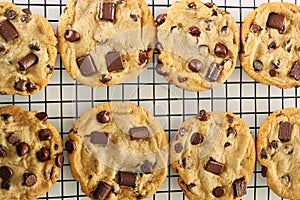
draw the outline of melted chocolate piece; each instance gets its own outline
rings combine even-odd
[[[222,173],[224,166],[225,165],[214,160],[210,159],[207,163],[205,167],[205,170],[217,175],[220,175]]]
[[[241,179],[238,179],[233,182],[234,196],[236,197],[240,197],[246,194],[247,194],[247,190],[246,181],[244,178],[239,178]]]
[[[100,181],[96,189],[93,191],[92,196],[97,200],[105,200],[106,198],[109,194],[112,189],[112,187],[106,183],[101,181]]]
[[[105,132],[99,132],[95,131],[91,133],[90,138],[90,142],[93,144],[107,145],[109,141],[109,134]]]
[[[115,19],[116,8],[116,4],[114,3],[106,2],[102,2],[99,4],[100,10],[99,15],[99,19],[107,20],[113,22]]]
[[[0,34],[2,37],[7,43],[17,38],[18,38],[19,35],[13,24],[9,21],[7,20],[3,20],[5,21],[0,22]]]
[[[105,57],[106,58],[107,70],[110,72],[121,70],[125,69],[124,68],[124,66],[121,54],[119,53],[121,52],[112,52],[108,53]]]
[[[147,127],[133,127],[135,128],[130,128],[129,133],[130,137],[131,135],[131,140],[147,139],[149,138],[149,131]]]
[[[97,71],[97,69],[93,59],[91,55],[89,54],[85,56],[83,56],[81,57],[76,59],[77,63],[78,66],[82,75],[82,76],[87,77],[93,76]]]
[[[120,180],[119,179],[119,184],[122,185],[130,187],[134,187],[136,186],[137,174],[128,172],[119,172],[119,176]]]

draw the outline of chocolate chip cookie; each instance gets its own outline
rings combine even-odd
[[[0,94],[11,94],[28,95],[36,93],[43,88],[49,83],[54,71],[57,53],[56,46],[57,41],[50,23],[42,16],[34,14],[33,15],[29,9],[22,9],[11,3],[5,2],[0,2],[0,82]]]
[[[231,113],[219,112],[208,112],[201,110],[197,116],[190,118],[181,125],[175,138],[170,146],[170,151],[171,165],[174,171],[179,174],[178,183],[186,196],[191,200],[196,200],[203,199],[207,200],[214,199],[225,199],[223,200],[233,199],[237,200],[242,198],[247,192],[247,186],[254,170],[255,160],[255,147],[253,137],[248,127],[242,119]]]
[[[300,32],[298,26],[300,19],[299,15],[300,11],[300,7],[294,4],[279,2],[262,4],[255,10],[250,13],[246,18],[242,26],[242,46],[240,58],[243,68],[248,75],[255,80],[261,83],[269,85],[274,85],[282,89],[294,87],[300,85],[300,40],[299,36]]]
[[[87,0],[83,1],[69,0],[64,13],[60,17],[58,28],[59,47],[63,63],[66,69],[72,78],[83,84],[94,87],[108,86],[132,80],[145,70],[153,55],[155,35],[155,26],[153,17],[146,3],[142,0]]]
[[[203,3],[198,0],[183,0],[179,2],[175,2],[172,6],[168,8],[167,13],[159,15],[156,19],[157,31],[157,36],[158,42],[155,49],[161,54],[158,57],[158,63],[156,69],[158,73],[171,83],[180,88],[191,91],[201,91],[210,89],[226,81],[229,77],[235,68],[238,55],[239,41],[239,29],[234,19],[231,14],[220,9],[214,3]]]
[[[64,159],[62,152],[63,150],[63,146],[61,137],[58,131],[47,120],[48,115],[44,112],[29,112],[17,106],[7,106],[5,107],[0,107],[0,192],[1,200],[22,199],[36,199],[51,189],[52,185],[56,182],[59,176],[60,169],[63,165]]]
[[[288,108],[286,109],[276,111],[269,116],[262,124],[259,130],[257,140],[257,158],[262,167],[262,175],[266,177],[269,187],[278,195],[284,198],[291,199],[299,199],[300,193],[298,185],[300,181],[299,172],[298,170],[300,165],[299,154],[300,150],[299,145],[300,144],[299,137],[299,133],[300,121],[299,123],[300,112],[300,108]]]
[[[154,194],[160,187],[166,178],[167,174],[168,146],[168,142],[164,130],[155,118],[147,111],[140,106],[130,104],[113,102],[101,104],[82,114],[71,129],[65,145],[67,150],[72,174],[81,185],[82,191],[88,195],[91,199],[121,199],[142,199],[147,198]]]

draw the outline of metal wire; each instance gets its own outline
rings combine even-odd
[[[256,83],[243,72],[239,63],[230,79],[225,84],[210,91],[197,93],[184,91],[169,84],[155,72],[155,58],[153,58],[153,64],[137,79],[127,83],[105,88],[90,88],[79,84],[71,79],[65,70],[58,55],[55,74],[51,82],[46,88],[35,95],[27,97],[13,96],[0,96],[0,106],[14,104],[30,110],[36,110],[48,112],[49,120],[57,127],[65,141],[68,132],[75,120],[84,111],[102,102],[111,101],[118,101],[129,102],[141,105],[150,110],[155,117],[163,124],[169,139],[176,133],[177,129],[184,120],[194,115],[201,109],[223,111],[230,111],[242,117],[250,127],[255,137],[262,121],[273,111],[287,107],[298,107],[298,88],[284,90]],[[70,174],[69,164],[66,160],[61,172],[61,177],[51,190],[39,199],[88,199],[81,191],[80,186]],[[12,2],[23,8],[28,7],[35,13],[45,16],[52,24],[56,30],[59,16],[62,12],[67,0],[12,0]],[[256,164],[253,177],[248,187],[248,193],[244,200],[277,200],[282,199],[277,196],[267,187],[266,180],[260,175],[261,171],[260,164]],[[232,13],[239,25],[249,12],[265,1],[245,0],[213,0],[219,7]],[[160,190],[150,199],[157,200],[181,200],[186,199],[177,184],[177,176],[170,168],[167,180]],[[175,0],[146,0],[155,17],[164,12]],[[298,4],[297,0],[292,0],[287,2]]]

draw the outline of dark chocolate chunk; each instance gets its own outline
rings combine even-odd
[[[274,140],[272,142],[268,144],[268,147],[271,148],[276,149],[274,150],[278,149],[278,142]]]
[[[212,159],[210,159],[207,163],[205,167],[205,170],[217,175],[220,175],[222,173],[224,166],[224,164],[218,162]]]
[[[26,22],[26,23],[30,22],[31,18],[31,15],[27,14],[25,14],[21,16],[21,22]]]
[[[216,82],[219,78],[220,77],[222,72],[224,68],[223,66],[215,62],[213,62],[208,71],[206,77],[208,80],[212,82]]]
[[[38,160],[42,162],[46,161],[48,160],[50,156],[50,152],[46,147],[42,147],[36,154]]]
[[[252,24],[250,28],[250,31],[254,33],[257,33],[262,30],[260,26],[256,24]]]
[[[124,68],[124,66],[121,54],[119,53],[121,52],[112,52],[108,53],[105,57],[106,58],[107,70],[110,72],[119,70],[123,70]]]
[[[203,62],[197,59],[193,59],[189,61],[188,66],[191,71],[196,72],[200,72],[204,67],[204,66]]]
[[[17,31],[11,22],[7,20],[3,20],[5,21],[0,22],[0,34],[6,42],[9,42],[17,38],[18,38],[19,35]]]
[[[108,76],[107,77],[104,73],[103,75],[102,73],[100,81],[104,84],[108,84],[107,83],[112,80],[112,77]]]
[[[210,2],[206,2],[208,3],[205,3],[205,7],[206,6],[209,8],[214,8],[212,7],[216,4]]]
[[[235,136],[236,134],[236,130],[234,128],[230,127],[229,127],[227,131],[227,137],[231,136],[231,135]]]
[[[150,57],[147,51],[144,51],[140,50],[139,53],[139,60],[140,64],[148,63],[148,61],[150,58]]]
[[[228,142],[227,141],[224,145],[225,148],[231,146],[232,144]]]
[[[174,148],[176,153],[180,153],[183,149],[183,144],[182,143],[179,143],[175,144]]]
[[[220,43],[217,43],[215,46],[215,47],[214,51],[216,56],[221,58],[225,58],[227,54],[227,50],[228,51],[226,46]]]
[[[17,152],[20,157],[25,156],[28,152],[29,154],[30,149],[29,145],[27,143],[23,142],[18,144],[17,144],[16,148]]]
[[[128,172],[119,172],[119,184],[122,185],[131,187],[135,187],[136,186],[137,174]]]
[[[97,200],[105,200],[106,198],[109,194],[112,189],[112,187],[104,182],[100,181],[97,187],[93,192],[92,194],[93,198],[95,198]]]
[[[157,16],[156,20],[157,26],[159,26],[165,22],[165,18],[167,17],[167,14],[161,14]]]
[[[181,127],[178,132],[179,132],[179,135],[182,136],[183,136],[188,132],[186,128],[185,127]]]
[[[67,41],[72,42],[74,42],[80,40],[80,36],[78,32],[74,30],[66,30],[64,37]]]
[[[59,168],[63,166],[64,160],[64,156],[62,154],[58,154],[55,159],[55,163],[58,168],[59,166]]]
[[[145,174],[151,174],[153,170],[153,168],[152,163],[150,161],[146,160],[141,166],[141,171]]]
[[[115,3],[105,2],[101,2],[100,5],[99,19],[103,19],[105,20],[112,21],[112,23],[115,19],[116,8],[116,4]]]
[[[192,189],[197,185],[193,183],[190,184],[186,185],[187,189],[191,192],[192,192]]]
[[[45,112],[40,112],[36,114],[35,117],[39,119],[41,121],[45,122],[48,118],[48,114]]]
[[[11,133],[7,138],[7,139],[10,144],[17,145],[15,144],[19,143],[19,139],[17,135],[13,133]]]
[[[254,71],[258,72],[262,70],[263,68],[263,64],[260,60],[256,60],[253,64]]]
[[[107,145],[109,141],[109,134],[105,132],[99,132],[95,131],[91,133],[90,138],[90,142],[93,144]]]
[[[7,147],[4,146],[0,144],[0,157],[4,157],[7,153]]]
[[[18,62],[20,71],[27,71],[29,68],[38,63],[39,59],[35,54],[31,53],[29,54],[23,58]]]
[[[201,33],[200,28],[196,26],[193,26],[189,28],[189,33],[193,36],[195,37],[199,37]]]
[[[58,144],[54,144],[54,150],[58,150],[59,148]]]
[[[38,134],[39,134],[39,138],[41,141],[50,140],[52,139],[52,131],[51,130],[47,128],[48,129],[44,129],[40,130]]]
[[[223,196],[225,193],[225,188],[221,187],[216,187],[213,191],[213,195],[218,198]]]
[[[234,196],[236,197],[240,197],[246,194],[247,194],[247,190],[246,181],[244,178],[239,178],[241,179],[238,179],[233,182]]]
[[[228,114],[226,114],[227,120],[229,124],[232,124],[234,121],[234,117]]]
[[[30,93],[31,93],[38,88],[32,83],[30,82],[26,84],[27,91]]]
[[[86,77],[89,77],[93,75],[97,72],[96,66],[92,57],[89,53],[88,55],[84,56],[81,57],[76,59],[77,63],[78,66],[82,75]]]
[[[261,174],[263,177],[267,177],[267,174],[268,168],[264,166],[262,166],[262,169]]]
[[[179,83],[183,83],[187,81],[189,79],[185,77],[178,76],[178,78],[177,78]]]
[[[208,121],[210,118],[209,114],[204,110],[200,110],[199,114],[196,116],[198,120],[203,121]]]
[[[24,185],[28,186],[28,187],[32,186],[36,183],[37,179],[36,175],[32,173],[24,173],[23,175],[24,181]]]
[[[163,49],[164,49],[161,43],[159,42],[157,42],[155,46],[155,50],[160,54]]]
[[[1,188],[7,190],[9,190],[11,185],[9,180],[4,180],[1,185]]]
[[[263,159],[267,159],[268,155],[267,157],[267,153],[265,149],[262,149],[261,154],[261,158]]]
[[[285,18],[285,16],[277,13],[276,13],[273,12],[269,14],[267,22],[267,27],[272,28],[274,28],[278,30],[281,35],[284,32],[285,28],[284,24]]]
[[[291,137],[291,124],[288,122],[281,122],[280,125],[279,129],[278,138],[281,140],[279,141],[286,142],[290,141]]]
[[[108,123],[110,120],[110,112],[105,110],[106,111],[102,111],[97,114],[97,118],[98,122],[103,123]]]
[[[211,16],[218,16],[218,12],[215,10],[211,11],[213,12]]]
[[[11,10],[7,10],[5,14],[5,16],[8,20],[12,20],[16,18],[17,14],[14,10],[10,9]]]
[[[29,44],[29,48],[33,50],[40,51],[40,50],[39,46],[37,42]]]
[[[189,2],[188,7],[192,9],[196,8],[196,4],[193,2],[191,3],[190,4]]]
[[[6,124],[11,116],[10,114],[1,114],[1,116],[3,119]]]
[[[7,166],[4,166],[0,167],[0,178],[2,178],[4,180],[9,180],[13,174],[13,170],[9,167]]]
[[[147,139],[149,138],[149,131],[147,127],[133,127],[135,128],[130,128],[129,131],[129,135],[131,136],[131,140]]]
[[[269,51],[271,49],[275,49],[277,46],[276,42],[274,41],[272,41],[268,46]]]
[[[293,66],[290,72],[289,71],[289,75],[295,79],[295,80],[299,81],[300,79],[300,61],[296,61]]]
[[[135,14],[130,14],[130,18],[134,20],[132,21],[136,21],[134,22],[138,21],[139,16]]]
[[[23,11],[23,12],[28,15],[32,15],[32,12],[27,8],[25,8],[21,10]]]
[[[269,73],[271,77],[275,77],[280,73],[275,69],[273,68],[269,70]]]
[[[191,137],[190,141],[192,145],[197,145],[202,143],[204,139],[204,137],[201,133],[197,132],[195,132]]]
[[[71,140],[66,141],[65,146],[66,149],[69,154],[72,154],[76,149],[76,144],[74,140],[70,139]]]

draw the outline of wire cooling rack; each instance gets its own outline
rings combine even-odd
[[[64,141],[74,121],[81,113],[102,102],[109,101],[119,101],[128,102],[144,106],[161,122],[170,139],[184,120],[194,115],[201,109],[220,111],[230,111],[242,117],[250,127],[253,133],[256,134],[262,121],[271,113],[276,110],[288,107],[297,107],[299,99],[297,97],[300,90],[295,88],[283,90],[273,87],[263,85],[255,82],[245,74],[238,63],[236,68],[231,77],[226,83],[210,91],[197,93],[184,91],[169,84],[155,72],[154,64],[150,65],[147,71],[131,82],[109,87],[96,89],[81,85],[72,80],[65,70],[58,55],[54,77],[46,88],[37,94],[28,97],[14,96],[0,96],[0,106],[15,104],[29,110],[47,111],[50,120],[62,134]],[[89,199],[81,191],[80,186],[70,174],[67,158],[62,169],[60,178],[50,191],[39,199]],[[52,24],[54,29],[56,30],[59,17],[65,6],[67,0],[11,0],[16,4],[23,8],[29,7],[32,12],[45,16]],[[261,175],[261,167],[257,163],[253,176],[248,187],[248,193],[244,200],[281,200],[267,186],[266,181]],[[240,25],[246,15],[260,4],[269,1],[255,0],[213,0],[219,7],[231,13]],[[167,180],[157,193],[149,199],[158,200],[181,200],[186,199],[177,184],[177,176],[170,168]],[[154,16],[165,12],[167,7],[172,4],[175,0],[146,0]],[[300,4],[297,0],[291,0],[286,2]]]

